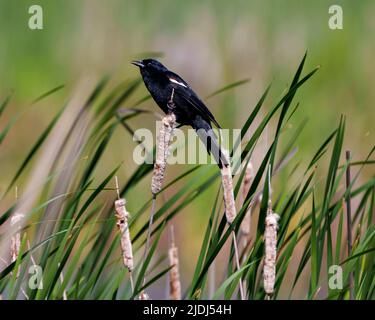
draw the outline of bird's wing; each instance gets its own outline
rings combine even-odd
[[[180,77],[176,74],[172,72],[167,72],[167,76],[172,86],[175,90],[175,95],[178,95],[179,98],[185,102],[187,106],[191,106],[205,119],[212,122],[219,128],[221,128],[216,120],[213,115],[206,106],[199,98],[186,82]]]

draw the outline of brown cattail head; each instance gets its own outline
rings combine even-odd
[[[10,252],[11,256],[11,262],[13,262],[17,260],[19,254],[21,243],[21,227],[22,223],[20,222],[24,219],[24,215],[21,213],[16,213],[12,216],[10,224],[15,230],[15,232],[11,239],[11,248]]]
[[[173,136],[173,132],[176,125],[176,116],[172,113],[165,116],[162,120],[162,125],[159,132],[158,143],[156,154],[156,160],[154,166],[154,170],[151,185],[151,190],[153,195],[155,195],[161,190],[164,179],[167,158],[169,153],[169,146],[172,140]]]
[[[125,205],[126,203],[125,199],[119,199],[115,201],[115,207],[117,222],[117,226],[121,234],[121,238],[120,240],[124,266],[131,272],[134,267],[133,255],[132,250],[132,245],[129,232],[128,221],[129,214],[126,209]]]
[[[169,262],[170,267],[171,265],[170,274],[170,279],[169,277],[170,285],[170,299],[173,300],[181,300],[181,286],[179,270],[179,266],[178,249],[175,245],[173,231],[173,226],[171,226],[171,244],[168,252]]]
[[[221,168],[222,184],[225,209],[227,221],[230,225],[233,222],[236,216],[236,210],[234,198],[233,185],[231,168],[229,164],[228,165]],[[224,152],[227,154],[226,150],[223,150],[223,154]]]
[[[274,287],[276,275],[276,268],[277,246],[277,233],[279,216],[272,211],[272,207],[269,206],[266,218],[265,225],[265,232],[264,236],[265,244],[265,253],[263,275],[265,291],[269,297],[274,293]]]
[[[236,216],[236,210],[234,196],[232,175],[230,163],[226,165],[222,166],[221,171],[223,192],[225,211],[226,217],[228,224],[232,224]],[[239,254],[237,245],[236,234],[234,230],[232,230],[233,239],[233,243],[235,251],[235,257],[237,270],[240,270]],[[242,279],[240,277],[239,284],[241,300],[245,300],[245,295],[243,287]],[[229,155],[227,150],[222,150],[227,159],[229,159]]]

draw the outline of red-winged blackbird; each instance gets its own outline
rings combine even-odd
[[[169,70],[157,60],[151,59],[146,59],[138,61],[131,62],[140,68],[140,72],[146,87],[157,104],[166,113],[174,112],[176,120],[180,125],[189,125],[194,128],[202,141],[205,145],[209,153],[212,153],[220,168],[224,165],[228,164],[226,157],[221,151],[216,137],[212,129],[211,122],[215,124],[220,130],[220,126],[206,106],[191,88],[180,76]],[[172,98],[174,107],[173,110],[169,110],[169,102]]]

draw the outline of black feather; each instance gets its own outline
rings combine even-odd
[[[176,117],[176,121],[181,125],[190,125],[196,130],[198,135],[207,147],[208,152],[213,154],[215,159],[220,167],[229,163],[221,151],[217,138],[212,130],[211,123],[215,124],[219,129],[221,127],[207,107],[187,83],[177,74],[169,70],[157,60],[151,59],[144,59],[146,60],[132,62],[136,65],[140,67],[140,71],[144,82],[151,95],[160,108],[166,113],[173,112]],[[168,103],[171,97],[173,91],[173,110],[169,110]]]

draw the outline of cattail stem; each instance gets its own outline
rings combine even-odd
[[[170,293],[169,291],[170,300],[181,300],[181,286],[179,270],[179,266],[178,249],[176,245],[175,246],[174,235],[174,229],[172,224],[170,227],[170,247],[168,253],[169,261],[170,267],[171,265],[169,281],[170,281]]]
[[[235,231],[233,229],[232,233],[233,239],[233,244],[235,252],[235,261],[237,270],[240,270],[240,263],[239,252],[237,244],[236,235]],[[242,277],[240,277],[239,281],[239,285],[241,300],[245,300],[244,286],[243,285]]]
[[[352,249],[352,227],[351,208],[351,204],[350,193],[348,192],[351,182],[351,170],[349,160],[350,162],[351,157],[351,153],[350,151],[346,151],[346,160],[348,164],[346,171],[346,188],[347,194],[346,198],[347,224],[347,243],[348,257],[350,257]],[[353,272],[350,272],[349,277],[349,288],[350,300],[354,300],[354,276]]]
[[[221,172],[223,192],[224,204],[226,217],[228,224],[232,224],[236,216],[236,210],[234,198],[233,185],[231,168],[229,163],[221,168]],[[240,265],[239,252],[237,244],[236,235],[234,229],[232,232],[234,251],[235,249],[235,259],[237,270],[240,270]],[[239,285],[241,300],[245,300],[245,296],[243,287],[242,278],[239,279]],[[226,159],[229,159],[229,155],[226,150],[222,150],[223,154],[225,152]]]
[[[153,220],[155,212],[156,202],[156,195],[153,195],[152,199],[151,212],[148,226],[147,235],[143,257],[143,261],[145,261],[146,260],[150,245],[151,236],[151,232],[152,228]],[[146,273],[145,271],[143,281],[143,285],[145,285],[146,281]]]
[[[134,283],[132,275],[132,273],[130,273],[130,282],[132,293],[134,293]]]

